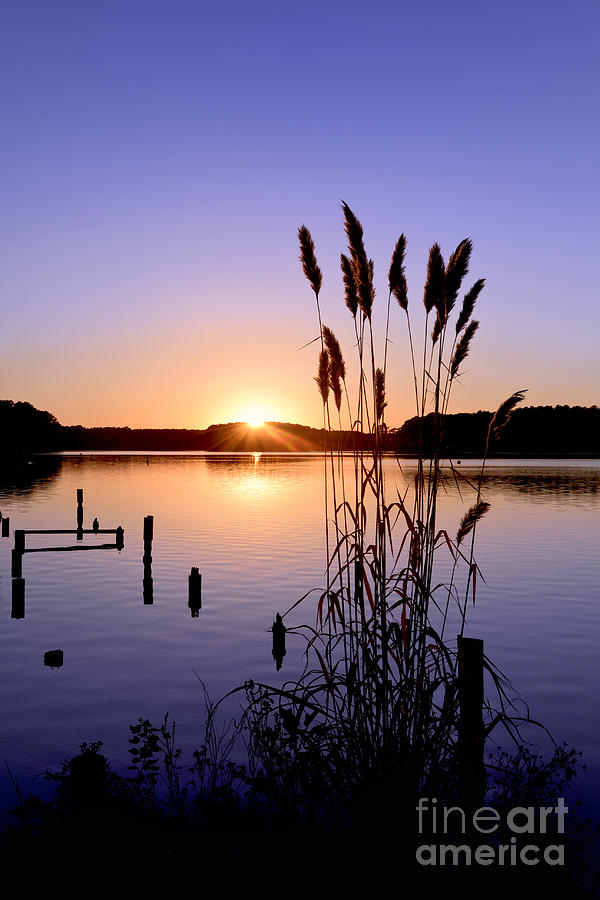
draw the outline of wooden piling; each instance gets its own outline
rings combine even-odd
[[[285,640],[286,628],[283,623],[281,615],[278,612],[272,626],[272,633],[273,639],[272,654],[275,661],[277,672],[281,669],[283,659],[286,654]]]
[[[202,578],[198,567],[192,567],[189,578],[188,606],[192,612],[192,617],[197,616],[199,611],[202,607],[201,596],[201,590]]]
[[[122,527],[118,526],[116,530],[116,546],[118,550],[122,550],[124,546],[124,531]]]
[[[15,544],[14,545],[14,549],[20,551],[18,552],[23,553],[25,549],[25,534],[24,530],[15,530],[14,535]]]
[[[144,552],[143,560],[145,564],[152,562],[152,552],[153,530],[154,517],[152,515],[144,516],[143,534]]]
[[[484,649],[484,640],[463,637],[459,635],[457,639],[458,645],[458,683],[460,710],[458,735],[460,768],[460,786],[463,802],[466,809],[475,809],[481,807],[484,801],[485,787],[484,747],[485,741],[483,717],[484,685],[484,671],[483,667]]]
[[[83,530],[83,489],[77,489],[77,526],[78,530]]]
[[[144,517],[144,525],[143,536],[144,542],[153,540],[153,531],[154,515],[148,515]]]
[[[55,649],[44,652],[44,665],[49,667],[56,668],[63,666],[64,658],[63,649]]]
[[[3,517],[1,525],[2,527],[2,537],[9,537],[10,531],[9,532],[10,518],[8,517]]]
[[[25,616],[25,580],[21,577],[14,577],[12,580],[12,599],[11,618],[16,619],[23,619]]]

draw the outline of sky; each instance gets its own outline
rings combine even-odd
[[[338,335],[350,372],[354,359],[352,319],[344,304],[338,254],[346,249],[340,202],[346,201],[363,224],[367,251],[375,265],[374,328],[382,357],[390,254],[401,231],[407,238],[406,271],[413,331],[422,334],[423,290],[429,247],[438,241],[445,258],[467,236],[474,246],[466,288],[481,276],[487,280],[475,314],[481,324],[450,407],[454,412],[494,408],[516,390],[528,388],[527,405],[600,403],[599,214],[600,57],[597,52],[600,7],[595,1],[393,2],[175,0],[52,0],[4,0],[0,7],[0,297],[1,309],[0,398],[25,401],[52,412],[64,424],[195,428],[253,417],[320,426],[323,411],[315,383],[318,343],[299,349],[319,335],[314,299],[298,260],[297,228],[304,223],[311,231],[323,276],[322,319]],[[414,413],[404,312],[392,308],[387,387],[387,424],[397,426]]]

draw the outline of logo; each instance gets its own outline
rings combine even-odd
[[[516,806],[503,815],[491,806],[484,806],[471,813],[458,806],[438,808],[436,798],[420,798],[416,810],[418,818],[418,833],[422,840],[426,834],[431,843],[422,843],[416,850],[416,860],[422,866],[469,866],[473,864],[484,866],[495,864],[500,866],[537,865],[564,866],[564,843],[548,843],[565,832],[565,817],[569,810],[560,796],[554,806]],[[459,839],[457,843],[440,843],[437,836],[447,839]],[[487,842],[475,844],[479,835],[487,835]],[[469,843],[461,839],[468,834]]]

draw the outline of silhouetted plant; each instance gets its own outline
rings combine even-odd
[[[247,684],[250,772],[256,774],[266,803],[290,804],[309,817],[344,815],[354,804],[359,810],[379,793],[382,805],[409,804],[420,794],[443,796],[455,789],[457,764],[458,662],[456,643],[445,636],[451,620],[462,637],[469,602],[475,602],[476,580],[480,574],[473,556],[476,527],[490,506],[482,497],[486,454],[524,394],[519,390],[500,406],[490,425],[479,477],[471,482],[444,457],[444,424],[452,389],[460,375],[479,324],[471,317],[485,281],[479,278],[465,295],[454,325],[450,321],[472,254],[471,240],[463,239],[445,263],[437,243],[430,250],[423,300],[425,309],[422,348],[415,348],[404,267],[405,235],[397,241],[389,268],[387,317],[382,365],[377,364],[372,312],[375,297],[373,261],[366,254],[361,223],[345,202],[343,208],[349,255],[340,255],[345,302],[352,316],[356,341],[357,395],[351,402],[341,347],[332,330],[322,323],[320,301],[323,279],[309,230],[304,225],[298,232],[303,269],[314,292],[321,340],[316,381],[323,404],[323,420],[329,434],[325,463],[325,532],[327,551],[326,583],[318,599],[315,625],[287,629],[306,636],[306,664],[302,677],[279,688],[253,682]],[[397,469],[405,484],[388,499],[384,461],[386,441],[386,385],[391,302],[393,297],[406,317],[418,423],[430,417],[426,446],[420,426],[415,475]],[[438,495],[449,479],[475,496],[458,525],[455,539],[438,521]],[[497,689],[497,709],[487,705],[487,730],[502,722],[516,739],[518,717],[508,715],[506,682],[487,658],[484,663]],[[344,476],[343,456],[331,424],[334,408],[341,431],[343,396],[349,429],[355,437],[352,484]],[[441,580],[438,559],[445,551],[451,572]],[[362,435],[370,434],[367,450]]]
[[[560,796],[568,800],[568,828],[558,832],[556,818],[551,815],[545,820],[544,832],[536,833],[535,840],[540,845],[560,843],[565,845],[565,856],[570,884],[585,891],[584,896],[595,896],[592,885],[600,886],[600,877],[596,864],[600,837],[600,824],[580,815],[581,801],[572,795],[572,785],[579,772],[587,767],[581,763],[582,753],[564,743],[555,746],[551,757],[546,759],[539,750],[520,744],[512,754],[499,748],[489,757],[490,787],[488,797],[489,804],[499,812],[501,823],[505,823],[508,812],[516,807],[528,807],[538,810],[549,805],[552,809]],[[513,833],[503,824],[494,835],[494,843],[509,842]]]
[[[130,726],[131,737],[129,741],[130,745],[131,764],[128,768],[135,772],[134,781],[152,802],[156,802],[156,787],[159,782],[166,791],[170,809],[174,812],[180,812],[185,801],[187,791],[181,784],[180,774],[182,767],[178,764],[182,750],[175,747],[175,723],[169,725],[167,712],[160,726],[155,726],[147,719],[140,717],[137,724]]]
[[[581,763],[581,753],[564,743],[556,747],[551,758],[546,760],[539,751],[521,744],[513,754],[498,748],[494,756],[490,755],[489,766],[492,776],[490,786],[490,799],[498,810],[508,810],[514,807],[527,805],[542,806],[549,797],[558,797],[568,791],[580,768],[585,770],[585,766]]]

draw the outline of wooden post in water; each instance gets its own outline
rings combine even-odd
[[[272,635],[273,639],[272,652],[273,657],[276,663],[277,672],[281,669],[283,658],[286,654],[285,639],[286,629],[281,616],[278,612],[272,626]]]
[[[192,617],[198,617],[199,611],[202,607],[201,596],[201,590],[202,578],[198,567],[192,567],[189,577],[188,607],[190,608]]]
[[[122,527],[118,526],[116,530],[116,545],[118,550],[122,550],[124,546],[124,531]]]
[[[483,805],[485,790],[483,703],[484,699],[483,640],[463,637],[459,635],[457,639],[458,645],[458,683],[460,710],[458,735],[460,770],[459,775],[462,802],[467,810],[475,810]]]
[[[2,537],[9,537],[10,532],[9,529],[10,521],[9,517],[3,517],[1,525],[2,525]]]
[[[12,582],[12,599],[11,618],[16,619],[21,619],[25,617],[25,580],[21,577],[13,577]]]
[[[18,552],[23,553],[25,549],[25,534],[24,530],[20,529],[19,530],[15,530],[14,535],[15,542],[14,549],[20,551]]]
[[[152,562],[152,552],[153,528],[154,516],[149,515],[144,517],[143,533],[144,551],[143,561],[150,563]]]
[[[144,570],[143,585],[143,599],[144,605],[153,605],[152,553],[153,527],[154,518],[152,515],[144,516],[143,533],[144,552],[143,559]]]
[[[53,668],[59,668],[63,666],[64,660],[64,654],[62,649],[56,649],[44,652],[44,665]]]
[[[78,532],[77,536],[77,540],[83,540],[83,533],[82,535],[83,528],[83,489],[77,489],[77,528]]]

